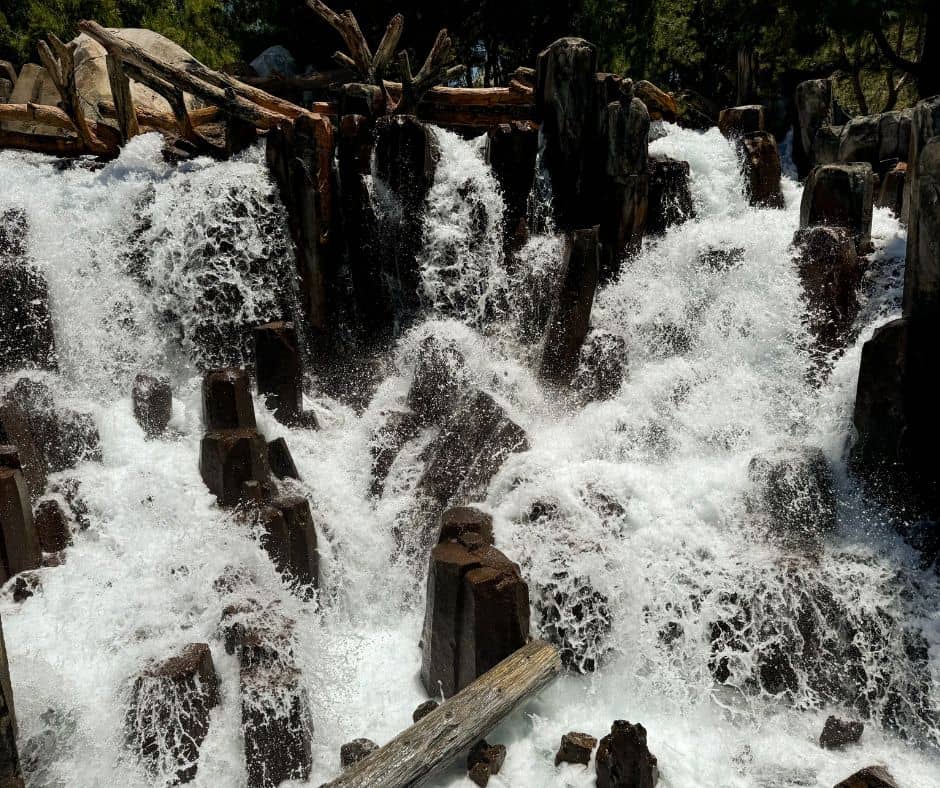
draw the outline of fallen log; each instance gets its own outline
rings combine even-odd
[[[20,150],[62,156],[78,156],[90,153],[83,141],[77,138],[63,137],[38,134],[32,134],[2,130],[0,130],[0,149]]]
[[[173,133],[178,133],[178,124],[174,114],[161,112],[146,107],[136,106],[135,110],[138,124],[142,127]],[[221,110],[215,106],[188,111],[189,119],[193,126],[197,127],[218,121],[222,116]],[[98,105],[99,111],[104,118],[117,119],[117,110],[113,101],[101,100]]]
[[[0,104],[0,121],[15,122],[26,122],[39,124],[55,128],[63,129],[77,133],[74,123],[67,113],[55,106],[30,103],[23,104]]]
[[[556,647],[542,641],[533,641],[517,651],[381,748],[321,788],[413,788],[426,782],[438,769],[446,767],[457,757],[485,735],[513,710],[552,681],[561,670],[561,660]]]

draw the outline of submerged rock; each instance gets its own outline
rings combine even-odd
[[[33,519],[27,486],[22,471],[16,469],[0,468],[0,537],[2,549],[0,564],[0,585],[22,571],[39,568],[41,561],[41,550]]]
[[[304,497],[290,496],[276,499],[262,509],[260,515],[262,530],[261,544],[268,553],[278,571],[305,588],[317,587],[319,583],[319,561],[316,530],[309,503]]]
[[[584,402],[610,399],[616,395],[625,379],[628,359],[626,341],[622,336],[600,329],[593,329],[589,333],[581,349],[577,370],[572,385]]]
[[[370,442],[370,452],[372,456],[372,479],[370,489],[372,496],[380,496],[384,493],[385,482],[396,458],[406,444],[417,436],[421,428],[421,420],[417,414],[411,411],[394,410],[387,414],[383,425],[376,430]]]
[[[488,783],[490,776],[499,774],[506,756],[506,747],[502,745],[489,745],[485,740],[481,740],[471,748],[467,758],[468,775],[475,784],[484,788]]]
[[[831,715],[826,720],[819,742],[821,748],[828,749],[838,749],[850,744],[857,743],[861,737],[864,730],[864,724],[861,722],[845,720]]]
[[[655,788],[659,778],[657,759],[648,749],[646,730],[641,724],[632,724],[623,720],[617,720],[612,724],[611,732],[600,740],[596,758],[597,788]]]
[[[132,394],[134,415],[137,421],[144,430],[148,437],[156,437],[165,431],[172,415],[172,391],[169,378],[162,376],[158,377],[140,373],[135,378]]]
[[[737,139],[738,150],[742,159],[745,182],[745,190],[751,205],[770,208],[784,208],[784,202],[781,186],[781,164],[776,141],[773,135],[764,130],[744,134]]]
[[[0,622],[0,783],[6,788],[24,788],[22,770],[17,745],[18,728],[6,649],[2,626]]]
[[[420,343],[413,381],[407,396],[407,405],[419,418],[422,424],[440,424],[452,413],[467,382],[466,363],[463,355],[453,342],[432,335],[424,338]]]
[[[840,781],[834,788],[899,788],[898,784],[884,766],[872,766],[861,770],[853,774],[844,780]]]
[[[34,515],[35,528],[41,549],[46,553],[53,553],[63,550],[73,542],[68,519],[59,502],[53,499],[48,499],[40,502],[36,508]]]
[[[676,160],[664,155],[650,155],[649,160],[649,179],[648,208],[646,228],[649,233],[660,234],[666,231],[669,227],[680,224],[694,217],[695,211],[690,186],[690,167],[688,162]]]
[[[277,321],[257,327],[254,331],[255,363],[258,392],[265,399],[265,403],[279,422],[290,425],[297,424],[303,411],[302,398],[303,364],[296,331],[293,322]]]
[[[535,605],[539,618],[540,635],[558,647],[563,665],[570,670],[585,673],[596,670],[603,655],[608,649],[607,638],[611,631],[612,621],[608,598],[593,587],[587,577],[570,577],[567,572],[556,572],[548,582],[539,585]]]
[[[358,738],[342,745],[340,749],[340,756],[341,768],[345,770],[368,757],[379,749],[378,744],[371,740],[366,738]]]

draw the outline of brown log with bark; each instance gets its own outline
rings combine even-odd
[[[77,133],[75,126],[68,114],[63,110],[53,106],[31,103],[23,104],[8,104],[0,103],[0,121],[35,123],[54,128],[63,129]]]
[[[0,149],[20,150],[60,156],[79,156],[89,153],[83,141],[77,138],[32,134],[0,130]]]

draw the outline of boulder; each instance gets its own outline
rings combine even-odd
[[[479,762],[468,770],[468,777],[473,783],[481,788],[485,788],[488,784],[491,774],[488,764],[484,762]]]
[[[141,373],[135,377],[132,394],[133,408],[135,418],[148,437],[155,437],[164,433],[172,416],[172,391],[169,378],[162,376],[153,376]]]
[[[509,251],[520,248],[528,238],[527,212],[529,194],[533,186],[538,146],[538,130],[528,123],[520,121],[489,128],[487,135],[486,158],[500,187],[505,207],[503,222],[506,239],[505,246]]]
[[[645,80],[641,80],[634,83],[633,87],[635,96],[645,105],[651,119],[673,123],[677,121],[679,113],[678,104],[671,94],[667,93],[653,84]]]
[[[250,392],[248,375],[243,369],[227,368],[207,372],[203,380],[202,395],[203,420],[208,431],[230,429],[255,429],[256,423],[252,398]]]
[[[467,765],[468,775],[473,782],[482,788],[488,784],[490,776],[499,773],[506,757],[506,747],[502,745],[490,745],[484,740],[480,740],[470,749],[467,759]]]
[[[288,49],[281,45],[275,45],[269,47],[250,62],[250,68],[258,77],[292,77],[297,76],[298,72],[296,61]]]
[[[597,739],[587,734],[578,732],[570,732],[561,736],[561,742],[555,757],[555,766],[565,763],[588,765],[592,753],[597,744]]]
[[[125,723],[128,739],[152,777],[170,784],[191,782],[197,774],[200,749],[209,731],[210,712],[220,702],[219,683],[208,645],[202,642],[186,646],[180,654],[149,668],[135,679]]]
[[[817,226],[798,231],[795,241],[798,248],[797,264],[809,309],[809,324],[819,343],[824,349],[833,349],[843,342],[850,329],[859,310],[858,292],[862,279],[862,272],[854,241],[848,230],[842,227]]]
[[[439,703],[434,700],[428,700],[419,705],[414,711],[412,717],[413,723],[416,723],[435,710],[439,707]]]
[[[303,410],[302,399],[303,365],[296,331],[293,322],[277,321],[254,328],[254,339],[257,391],[265,399],[265,403],[279,422],[290,425],[297,423]]]
[[[372,458],[372,472],[371,493],[375,496],[381,496],[384,490],[385,481],[396,458],[404,445],[416,437],[421,429],[421,418],[412,411],[395,410],[387,414],[385,422],[373,435],[370,444],[370,451]]]
[[[282,436],[267,443],[267,449],[268,461],[271,472],[276,478],[282,480],[286,478],[299,479],[299,474],[285,439]]]
[[[68,547],[73,541],[68,518],[59,502],[53,499],[48,499],[40,502],[36,508],[33,519],[36,533],[42,552],[47,553],[56,553]]]
[[[781,176],[781,163],[775,138],[767,131],[758,131],[744,134],[737,138],[739,153],[742,159],[745,182],[745,189],[750,205],[773,208],[784,208],[784,202],[780,184]]]
[[[316,530],[309,503],[305,498],[298,496],[277,498],[261,511],[262,536],[261,543],[270,556],[278,571],[303,587],[318,587],[319,574]]]
[[[442,424],[452,412],[467,381],[466,363],[463,355],[454,342],[431,335],[424,338],[419,346],[413,381],[407,396],[407,405],[419,418],[422,424]]]
[[[0,103],[6,103],[13,91],[13,83],[10,79],[0,78]]]
[[[874,170],[881,160],[880,154],[881,146],[881,115],[857,117],[850,119],[842,129],[837,160],[844,163],[861,162],[868,162]]]
[[[57,106],[61,99],[60,95],[53,81],[43,66],[28,62],[22,66],[9,97],[9,103],[14,104],[32,103],[49,106]],[[1,121],[0,126],[2,130],[27,134],[38,134],[62,137],[69,136],[69,132],[63,129],[44,125],[33,121]]]
[[[660,234],[670,227],[682,223],[695,216],[694,206],[690,186],[690,167],[688,162],[679,161],[663,155],[654,155],[649,157],[649,177],[648,208],[646,228],[649,233]]]
[[[797,87],[795,99],[798,119],[798,129],[802,150],[806,155],[811,156],[817,132],[821,127],[832,124],[834,111],[832,85],[829,79],[819,79],[801,82]],[[810,158],[805,169],[807,172],[816,162]]]
[[[345,770],[368,757],[379,749],[379,745],[367,738],[357,738],[341,746],[340,753],[341,768]]]
[[[872,766],[863,769],[855,773],[838,783],[834,788],[899,788],[898,784],[884,766]]]
[[[880,145],[878,156],[878,166],[883,162],[895,160],[906,163],[909,158],[912,129],[913,109],[904,109],[906,110],[888,112],[881,114],[879,123]]]
[[[467,534],[476,534],[480,536],[485,544],[494,545],[492,516],[476,507],[468,506],[457,506],[446,509],[442,515],[439,543],[456,540]]]
[[[427,584],[426,611],[423,633],[422,683],[430,694],[452,696],[526,643],[529,636],[529,606],[528,591],[517,566],[475,534],[462,536],[463,542],[454,540],[439,544],[432,550]]]
[[[674,94],[678,110],[677,122],[680,127],[702,131],[706,131],[716,125],[720,108],[712,100],[701,94],[691,90],[685,89]]]
[[[748,467],[748,477],[753,489],[748,499],[748,510],[768,516],[772,537],[786,543],[811,543],[836,528],[836,500],[833,475],[828,461],[820,449],[813,447],[787,447],[759,454],[752,459]]]
[[[892,211],[898,218],[903,220],[906,216],[906,205],[904,200],[905,192],[905,183],[908,165],[904,162],[898,162],[881,179],[878,195],[875,201],[877,207],[886,208]]]
[[[578,367],[573,380],[573,387],[584,402],[610,399],[619,391],[627,372],[627,355],[626,340],[620,335],[602,329],[593,329],[588,333],[579,355]]]
[[[864,726],[862,722],[846,720],[830,715],[826,721],[819,740],[820,746],[825,749],[839,749],[849,744],[857,743],[860,739],[864,730]]]
[[[4,788],[24,788],[21,764],[16,741],[18,732],[13,694],[2,624],[0,622],[0,785]]]
[[[264,483],[269,482],[270,472],[267,456],[267,445],[256,429],[217,429],[207,432],[202,439],[199,468],[204,482],[211,492],[216,495],[220,506],[233,506],[241,499],[243,483],[252,480]]]
[[[657,759],[648,749],[646,729],[640,724],[632,724],[623,720],[617,720],[612,724],[611,732],[600,740],[596,758],[597,788],[654,788],[659,778]]]
[[[27,486],[21,470],[2,468],[0,472],[0,538],[2,538],[2,560],[0,560],[0,585],[21,571],[38,568],[41,563],[41,552],[39,540],[34,525]]]
[[[814,168],[805,183],[800,212],[800,228],[822,224],[846,228],[853,235],[859,253],[865,253],[870,248],[874,181],[871,165],[865,163],[820,165]]]
[[[844,127],[823,125],[816,133],[811,154],[812,160],[815,166],[840,163],[840,146]]]
[[[591,311],[599,275],[598,227],[591,229],[574,231],[566,236],[563,265],[559,288],[554,298],[543,342],[539,367],[539,377],[546,383],[561,387],[569,387],[576,372],[581,348],[588,331]]]
[[[765,130],[764,113],[764,107],[760,105],[747,105],[723,109],[719,116],[718,128],[725,137],[732,137]]]
[[[0,214],[0,374],[28,367],[46,369],[56,369],[57,361],[47,282],[44,277],[28,257],[27,248],[28,221],[24,212],[16,209],[10,209]]]

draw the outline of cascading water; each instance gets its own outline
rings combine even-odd
[[[122,743],[129,679],[147,662],[190,642],[210,642],[222,686],[194,786],[244,785],[236,661],[218,645],[221,609],[248,596],[296,621],[294,650],[314,716],[313,786],[337,773],[339,745],[358,736],[385,742],[410,723],[412,710],[426,697],[418,679],[424,581],[399,554],[394,531],[412,500],[428,430],[404,446],[379,499],[370,497],[370,439],[388,409],[404,404],[419,343],[429,332],[451,339],[467,358],[468,379],[493,395],[530,437],[531,450],[510,457],[487,490],[498,547],[522,566],[532,597],[534,630],[571,648],[573,669],[488,738],[508,744],[508,758],[495,784],[593,786],[594,769],[552,763],[560,735],[574,729],[602,736],[615,718],[643,722],[666,786],[830,786],[864,764],[885,761],[902,786],[940,786],[940,633],[938,584],[857,492],[844,466],[861,344],[896,309],[904,232],[889,213],[875,209],[875,248],[855,337],[819,384],[808,350],[800,283],[788,248],[798,223],[799,186],[785,179],[786,210],[757,210],[745,205],[734,147],[714,130],[701,134],[669,126],[651,150],[689,161],[697,218],[645,243],[641,252],[596,299],[591,323],[626,339],[630,370],[616,397],[579,408],[543,390],[533,374],[530,309],[537,286],[556,272],[560,243],[552,234],[533,236],[518,257],[522,271],[503,272],[498,235],[501,202],[478,143],[439,131],[442,155],[426,216],[421,279],[433,313],[402,336],[389,358],[390,373],[362,413],[324,396],[307,398],[321,431],[288,430],[256,400],[259,426],[268,438],[286,436],[317,520],[321,555],[321,599],[305,602],[288,592],[250,530],[216,507],[198,474],[199,367],[222,360],[211,348],[231,346],[201,329],[257,323],[290,310],[294,274],[272,189],[257,151],[223,164],[200,161],[175,170],[161,163],[155,138],[139,137],[105,169],[59,172],[39,157],[0,153],[0,208],[24,207],[31,222],[30,252],[49,280],[62,373],[45,376],[60,397],[93,409],[105,458],[61,475],[79,478],[90,521],[60,567],[42,571],[42,590],[24,603],[0,602],[20,729],[20,746],[29,786],[151,786]],[[793,443],[821,446],[837,471],[839,528],[814,555],[770,545],[746,508],[748,462],[759,451]],[[130,383],[139,370],[161,370],[173,376],[175,405],[170,438],[147,441],[131,414]],[[870,717],[861,746],[833,753],[816,744],[826,713],[841,708],[848,697],[859,699],[852,713]],[[243,567],[255,583],[229,593],[213,584],[231,566]],[[440,786],[468,784],[457,765],[431,783]],[[819,645],[808,659],[785,659],[808,642]],[[231,305],[207,313],[206,302]]]

